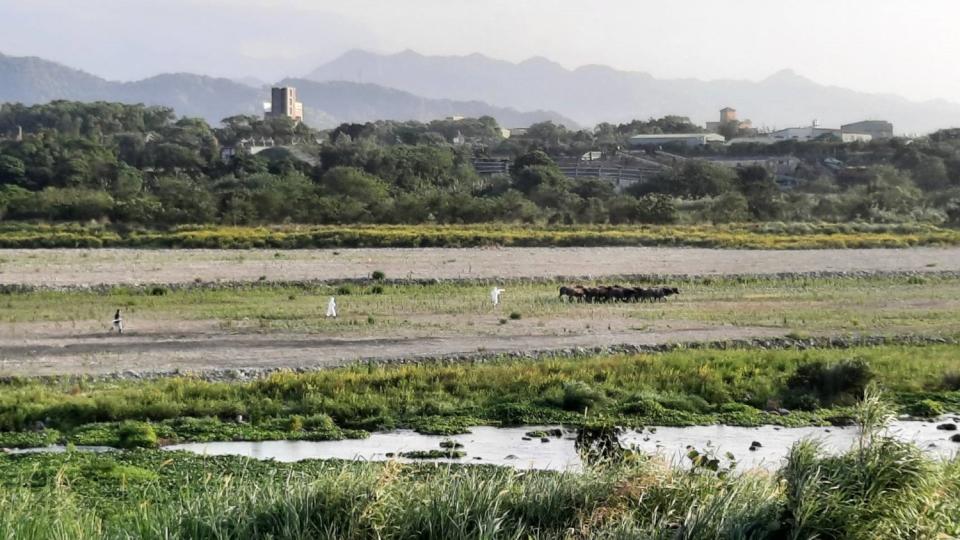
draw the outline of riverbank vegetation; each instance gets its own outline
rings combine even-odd
[[[228,249],[267,248],[281,249],[385,247],[470,247],[493,246],[517,247],[616,246],[672,246],[741,249],[801,249],[894,248],[960,245],[960,231],[925,224],[817,223],[793,223],[773,222],[758,224],[692,225],[643,225],[631,226],[597,225],[566,226],[493,224],[489,225],[351,225],[337,226],[281,225],[265,227],[212,226],[178,226],[163,230],[98,224],[45,224],[8,222],[0,226],[0,248],[87,248],[110,247],[143,248],[205,248]]]
[[[160,442],[208,440],[321,439],[364,436],[363,432],[408,427],[427,433],[459,433],[471,425],[582,424],[600,420],[624,426],[709,424],[756,425],[764,424],[801,425],[849,422],[849,408],[871,381],[882,385],[901,412],[921,414],[960,410],[958,345],[887,346],[844,349],[790,350],[682,350],[653,354],[592,356],[524,361],[507,359],[467,363],[382,366],[370,364],[309,373],[278,372],[249,382],[214,382],[186,376],[145,381],[8,379],[0,383],[0,446],[32,446],[39,437],[82,444],[129,446],[125,441],[146,441],[135,446],[154,446]]]
[[[852,412],[865,426],[862,443],[841,456],[830,456],[812,442],[796,443],[779,472],[750,471],[734,474],[686,464],[674,468],[655,458],[633,455],[627,459],[597,463],[578,473],[523,471],[483,466],[312,461],[289,464],[232,457],[211,457],[151,450],[96,455],[73,452],[56,455],[0,456],[0,536],[7,538],[191,538],[459,539],[521,538],[698,539],[731,538],[903,538],[930,539],[960,536],[960,461],[935,461],[910,444],[886,438],[880,430],[887,413],[870,397]]]

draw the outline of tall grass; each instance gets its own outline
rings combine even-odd
[[[933,462],[914,445],[884,435],[884,429],[893,415],[891,408],[881,400],[875,388],[870,388],[857,408],[856,416],[861,429],[860,444],[848,453],[838,456],[827,455],[818,443],[808,441],[797,443],[791,450],[780,476],[786,484],[785,516],[793,538],[810,538],[820,536],[840,538],[939,538],[942,533],[956,534],[960,527],[956,516],[960,505],[960,481],[956,460],[945,465]]]

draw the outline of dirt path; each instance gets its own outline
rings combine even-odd
[[[658,328],[642,331],[619,329],[565,335],[427,336],[419,335],[348,339],[324,336],[294,335],[229,334],[209,332],[188,332],[173,334],[116,335],[94,334],[72,338],[52,336],[6,341],[0,348],[0,375],[18,375],[101,374],[127,371],[146,372],[180,369],[193,371],[236,368],[329,367],[357,361],[473,354],[479,352],[505,352],[543,350],[625,344],[648,345],[670,342],[719,340],[778,336],[784,333],[783,329],[754,327],[712,326],[696,323],[681,325],[674,324],[669,328]]]
[[[156,250],[108,249],[0,250],[0,284],[18,284],[58,286],[108,284],[169,283],[200,281],[291,281],[313,279],[329,280],[366,277],[376,270],[384,271],[389,278],[503,278],[637,274],[771,274],[793,272],[879,272],[905,271],[922,272],[960,270],[960,248],[867,249],[825,250],[729,250],[682,248],[615,248],[521,248],[285,250]]]

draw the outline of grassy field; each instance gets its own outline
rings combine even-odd
[[[600,419],[622,425],[761,424],[805,425],[838,422],[870,381],[880,383],[900,410],[923,416],[960,410],[960,345],[890,346],[821,350],[680,350],[667,353],[557,359],[381,367],[372,364],[303,374],[279,373],[249,382],[211,382],[183,377],[149,381],[7,380],[0,388],[0,446],[27,446],[63,440],[81,444],[129,446],[127,439],[149,433],[137,446],[155,446],[157,441],[214,440],[321,439],[364,436],[364,432],[410,426],[426,433],[457,433],[474,424],[514,425],[560,423],[578,425]],[[763,410],[787,406],[794,411],[788,416],[769,414]],[[30,431],[38,420],[46,423],[46,431]],[[244,416],[243,424],[233,421],[238,414]]]
[[[182,227],[166,231],[120,229],[82,224],[45,225],[11,223],[0,226],[0,248],[104,247],[265,248],[407,247],[532,246],[689,246],[722,248],[785,249],[898,247],[960,244],[960,232],[927,225],[851,223],[845,224],[817,223],[771,223],[716,225],[636,226],[588,226],[499,225],[289,226],[259,227]]]
[[[535,284],[509,283],[500,310],[490,309],[489,286],[451,283],[431,285],[353,284],[305,287],[264,284],[232,287],[167,290],[162,287],[114,288],[105,293],[86,291],[41,291],[0,295],[0,322],[28,324],[18,335],[29,335],[29,324],[56,324],[64,328],[102,323],[116,307],[124,310],[129,330],[160,331],[169,323],[187,321],[212,321],[226,331],[265,333],[297,332],[343,336],[384,335],[393,331],[405,331],[479,335],[501,333],[522,325],[529,333],[560,334],[614,325],[626,330],[664,329],[673,322],[774,328],[789,332],[820,334],[863,332],[883,334],[957,334],[960,317],[960,278],[934,277],[897,277],[808,279],[694,279],[672,283],[679,286],[682,292],[665,303],[570,304],[557,299],[557,283]],[[324,315],[327,296],[336,295],[341,318],[328,320]],[[497,324],[499,318],[507,321],[514,312],[521,319],[509,321],[510,328]]]
[[[870,399],[854,413],[862,420],[869,419],[862,445],[841,456],[827,457],[811,442],[795,446],[779,474],[756,473],[730,474],[728,461],[717,467],[706,461],[680,469],[636,455],[595,464],[582,473],[518,472],[502,468],[307,461],[293,465],[240,458],[212,458],[150,450],[108,455],[70,454],[0,457],[0,538],[157,538],[225,539],[268,538],[394,539],[593,538],[622,539],[943,538],[960,535],[960,461],[934,462],[910,445],[883,438],[875,432],[885,414],[882,404]]]

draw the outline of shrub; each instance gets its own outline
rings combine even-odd
[[[601,392],[593,388],[586,383],[581,381],[575,381],[564,384],[561,406],[564,410],[579,412],[583,412],[587,409],[596,405],[603,401],[604,397]]]
[[[795,408],[815,407],[820,404],[830,405],[840,402],[852,403],[862,395],[868,384],[876,376],[867,363],[861,359],[852,359],[829,365],[819,361],[800,365],[786,382],[788,393],[784,399],[784,403]],[[816,399],[816,403],[811,397]]]
[[[508,317],[512,320],[518,320],[522,318],[522,314],[518,312],[511,312]]]
[[[657,397],[656,401],[665,408],[680,411],[695,413],[710,413],[714,408],[704,399],[698,395],[676,394],[670,394]]]
[[[150,289],[150,295],[155,296],[163,296],[167,294],[167,289],[163,287],[155,286]]]
[[[944,405],[938,401],[930,399],[923,399],[909,406],[907,411],[911,416],[926,418],[931,418],[939,416],[945,413]]]
[[[348,285],[341,285],[336,288],[335,290],[335,294],[343,296],[352,294],[352,288]]]
[[[946,390],[952,391],[956,391],[960,390],[960,373],[956,372],[950,373],[944,373],[942,380],[942,387]]]
[[[370,293],[372,294],[379,295],[383,294],[384,290],[383,286],[379,285],[374,286],[370,288]]]
[[[373,280],[379,281],[383,281],[386,277],[385,273],[383,271],[377,270],[372,272],[371,276]]]
[[[117,430],[117,438],[118,446],[125,449],[140,448],[156,448],[158,445],[158,437],[152,425],[148,423],[128,420],[120,424]]]
[[[655,400],[649,397],[641,397],[630,400],[621,407],[621,411],[626,414],[630,414],[650,417],[662,414],[665,410],[661,404]]]
[[[337,429],[337,427],[333,420],[329,415],[322,413],[316,413],[303,418],[302,423],[303,428],[318,431],[329,431]]]
[[[730,403],[725,403],[719,406],[719,412],[728,414],[745,413],[751,413],[756,412],[755,408],[749,405],[743,403],[729,402]]]
[[[287,430],[292,433],[297,433],[303,431],[304,427],[304,423],[303,416],[295,415],[290,418],[287,426]]]

